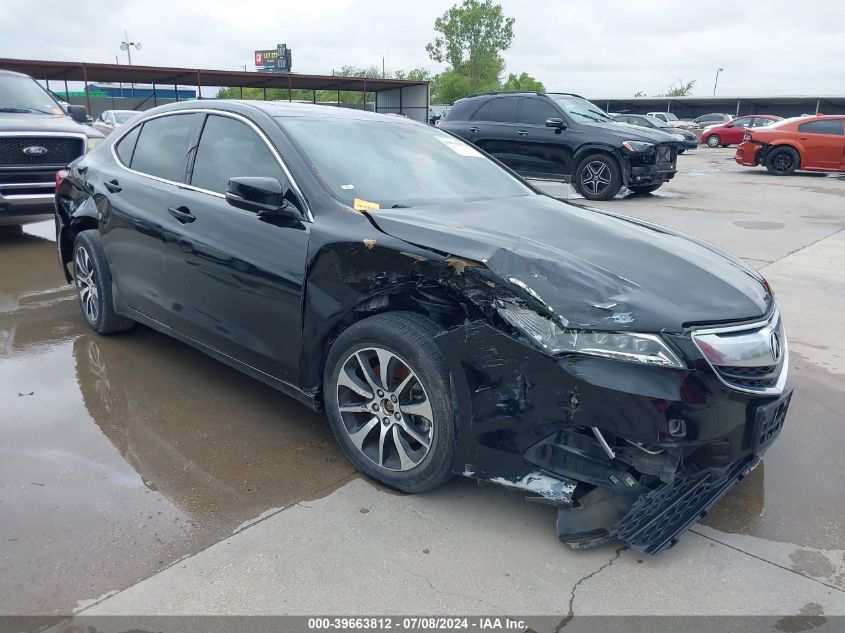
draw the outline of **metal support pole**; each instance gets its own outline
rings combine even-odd
[[[262,91],[263,89],[263,100],[266,101],[267,99],[266,86],[263,86]]]
[[[316,89],[312,90],[312,101],[315,105],[316,103]]]
[[[152,82],[152,90],[153,94],[154,106],[157,106],[157,97],[156,86],[155,82]],[[134,92],[134,87],[133,90]]]
[[[401,86],[399,89],[399,113],[402,114],[404,113],[403,108],[403,90],[404,90]],[[377,91],[376,95],[376,99],[378,99],[378,95],[379,93]],[[376,109],[378,109],[377,106]]]
[[[288,76],[288,98],[290,103],[292,100],[292,90],[291,77],[289,73]]]
[[[82,65],[84,83],[86,96],[86,101],[89,114],[93,112],[92,108],[90,95],[89,90],[87,74],[87,67],[84,65]]]
[[[337,93],[337,104],[339,108],[341,104],[340,94],[340,90],[338,90]]]
[[[240,93],[240,99],[243,100],[243,86],[239,87]]]
[[[736,113],[735,117],[736,115],[738,118],[740,111],[740,101],[739,99],[737,100]]]
[[[199,70],[197,70],[197,100],[201,100],[202,99],[201,90],[201,75]]]
[[[68,83],[66,79],[65,78],[64,82],[66,98],[67,98],[69,102],[69,92]]]
[[[49,78],[45,78],[46,88],[48,92],[52,92],[51,91],[49,83]]]
[[[175,99],[178,103],[180,99],[179,96],[178,85],[176,84],[174,84]]]
[[[816,116],[817,115],[819,111],[820,107],[820,101],[821,100],[817,99],[815,111]]]
[[[366,111],[367,99],[367,87],[366,78],[363,78],[363,110]]]

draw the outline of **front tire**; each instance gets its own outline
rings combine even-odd
[[[711,134],[706,139],[706,143],[709,147],[714,148],[718,147],[721,143],[719,136],[715,134]]]
[[[91,329],[101,334],[108,334],[121,332],[131,329],[134,324],[132,320],[116,313],[113,306],[112,279],[108,263],[96,230],[84,230],[75,237],[73,248],[73,281],[76,288],[82,314]]]
[[[454,422],[448,368],[433,338],[440,328],[430,320],[413,313],[398,312],[375,315],[352,325],[339,336],[330,349],[324,372],[323,389],[325,406],[332,431],[346,456],[363,473],[393,488],[411,493],[422,492],[439,486],[451,477],[455,446]]]
[[[790,175],[798,169],[800,164],[800,156],[796,150],[790,147],[776,147],[769,152],[765,160],[765,165],[770,174],[782,176]]]
[[[609,154],[597,153],[585,157],[578,165],[575,171],[573,182],[579,193],[589,200],[601,201],[611,199],[620,192],[622,185],[622,175],[618,162]]]

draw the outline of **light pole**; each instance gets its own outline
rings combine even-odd
[[[142,46],[140,42],[136,43],[134,42],[130,42],[126,30],[124,32],[125,40],[120,44],[120,49],[127,52],[129,65],[132,65],[131,58],[131,49],[133,46],[137,50],[141,50]]]
[[[124,41],[120,44],[120,49],[127,52],[128,59],[128,63],[131,67],[132,64],[131,57],[131,49],[133,46],[137,50],[141,50],[142,46],[140,42],[137,43],[129,41],[128,35],[126,29],[124,32]],[[134,98],[134,81],[131,84],[131,97]],[[122,87],[121,89],[121,96],[122,94]]]
[[[719,74],[724,71],[724,68],[720,67],[719,67],[716,72],[715,80],[714,84],[713,95],[714,97],[716,94],[716,89],[717,87]]]

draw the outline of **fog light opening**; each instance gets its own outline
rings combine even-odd
[[[670,436],[674,438],[678,438],[685,437],[687,433],[686,423],[684,419],[680,418],[673,418],[668,421],[668,431]]]

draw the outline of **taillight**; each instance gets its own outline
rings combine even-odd
[[[58,170],[55,175],[55,179],[56,191],[58,192],[59,189],[64,180],[68,177],[68,170]]]
[[[747,130],[744,134],[743,140],[746,141],[751,141],[752,139],[752,138],[749,132]]]

